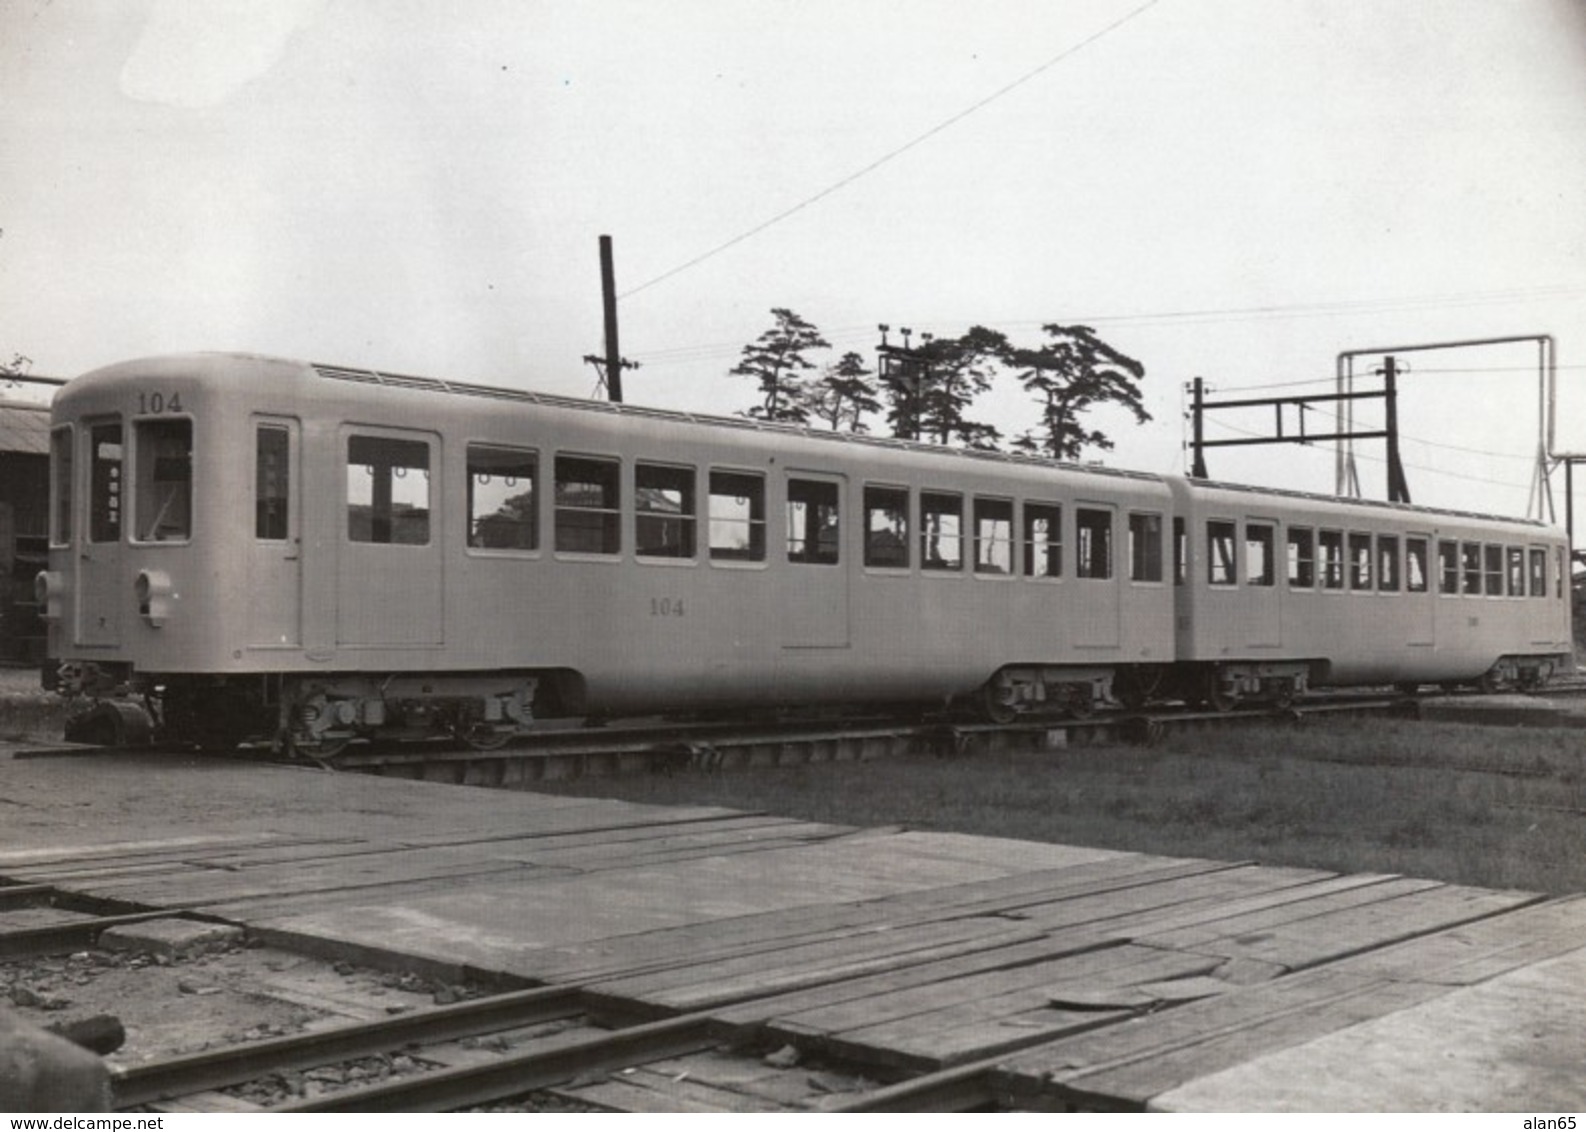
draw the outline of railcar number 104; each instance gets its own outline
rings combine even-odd
[[[138,414],[143,415],[167,413],[180,413],[182,409],[180,394],[175,392],[168,396],[160,392],[139,392],[138,397]]]

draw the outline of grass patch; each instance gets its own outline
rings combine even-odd
[[[1583,745],[1580,733],[1374,719],[1292,725],[1248,723],[1172,733],[1160,747],[1088,747],[943,758],[920,757],[796,767],[740,769],[536,784],[535,791],[616,798],[656,804],[711,804],[855,826],[891,825],[1174,855],[1244,860],[1352,872],[1399,873],[1466,884],[1557,893],[1586,891],[1586,796],[1583,792]]]

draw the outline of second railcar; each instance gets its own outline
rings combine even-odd
[[[1400,506],[1180,480],[1173,485],[1178,607],[1175,675],[1182,693],[1224,708],[1241,699],[1285,700],[1313,686],[1452,684],[1526,688],[1538,686],[1571,664],[1569,557],[1564,533],[1541,524],[1423,507]]]

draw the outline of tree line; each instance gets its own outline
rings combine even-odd
[[[849,351],[822,366],[812,356],[831,347],[815,326],[788,308],[773,308],[773,325],[742,350],[741,359],[729,374],[757,381],[760,400],[743,414],[761,420],[823,426],[833,430],[866,433],[879,423],[894,437],[991,450],[1003,448],[1072,462],[1087,448],[1112,449],[1113,441],[1103,432],[1086,424],[1085,415],[1097,405],[1112,404],[1128,410],[1139,424],[1150,420],[1138,386],[1145,373],[1143,365],[1105,342],[1087,325],[1044,324],[1044,340],[1034,345],[1017,344],[1003,332],[976,325],[958,337],[923,336],[920,345],[882,346],[882,370],[871,370],[860,353]],[[1000,380],[1016,380],[1037,407],[1036,424],[1009,439],[998,428],[973,416],[976,399]]]

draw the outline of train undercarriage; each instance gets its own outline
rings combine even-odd
[[[442,673],[201,675],[135,674],[126,666],[66,662],[56,667],[46,684],[87,704],[69,723],[67,739],[121,746],[153,739],[215,752],[260,744],[280,754],[324,761],[333,758],[354,740],[454,739],[479,750],[494,750],[552,720],[584,717],[584,679],[571,670]],[[997,725],[1051,718],[1085,718],[1102,709],[1137,711],[1159,703],[1180,702],[1205,711],[1228,712],[1242,705],[1286,707],[1315,688],[1331,685],[1326,661],[1288,660],[1107,666],[1014,664],[1001,668],[960,706]],[[1533,691],[1542,688],[1569,658],[1555,655],[1512,655],[1467,678],[1437,681],[1444,690]],[[1398,690],[1414,694],[1423,684],[1398,680]]]

